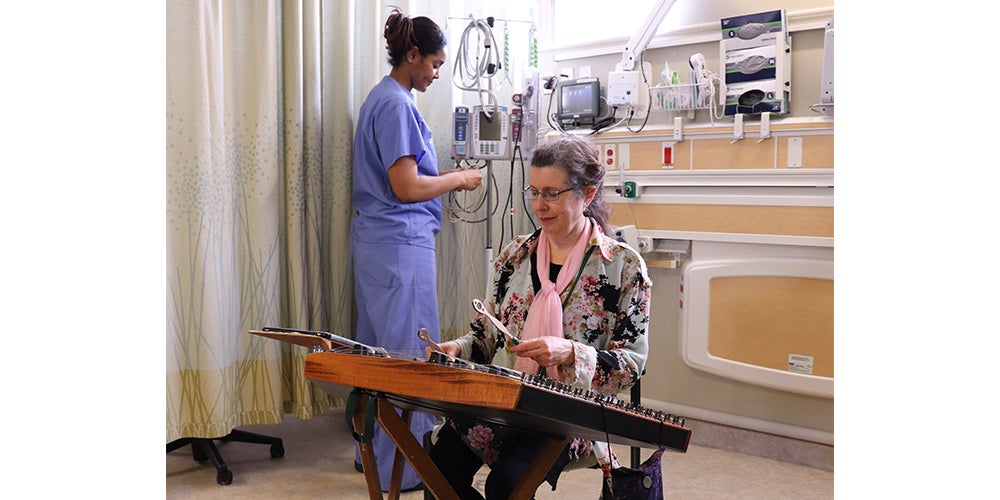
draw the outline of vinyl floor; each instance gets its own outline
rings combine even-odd
[[[360,500],[368,498],[364,477],[353,468],[354,442],[346,427],[342,407],[307,421],[289,415],[279,424],[240,427],[244,430],[279,437],[283,440],[284,456],[272,459],[267,445],[232,442],[217,442],[220,453],[233,475],[232,484],[221,485],[216,482],[217,471],[211,462],[199,463],[193,459],[190,446],[185,446],[166,454],[166,499],[236,499],[259,498],[301,499],[322,498]],[[667,452],[663,456],[664,497],[675,499],[827,499],[834,497],[834,475],[831,471],[709,447],[692,444],[686,453]],[[536,499],[598,499],[600,491],[601,474],[598,470],[580,469],[566,472],[561,477],[556,492],[543,483],[536,494]],[[403,500],[423,499],[422,491],[401,494]],[[616,453],[627,462],[629,454],[628,447],[616,448]],[[652,450],[642,450],[641,457],[646,459]]]

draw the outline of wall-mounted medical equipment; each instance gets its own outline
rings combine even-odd
[[[713,74],[707,70],[705,56],[700,53],[696,53],[689,57],[689,63],[691,67],[691,81],[693,88],[692,102],[694,103],[694,107],[701,108],[707,107],[713,105],[714,95],[715,90],[713,86]]]
[[[614,107],[623,106],[635,106],[639,95],[640,81],[640,74],[636,71],[628,71],[616,72],[618,71],[609,73],[608,88],[608,105]]]
[[[471,108],[463,106],[456,107],[453,113],[453,131],[452,154],[454,159],[501,160],[508,160],[512,158],[511,135],[511,114],[506,106],[485,106],[478,105]]]
[[[641,53],[645,51],[667,13],[669,12],[676,0],[660,0],[652,9],[646,20],[640,28],[631,38],[627,43],[622,52],[622,59],[616,66],[616,71],[633,71],[637,60]]]
[[[810,109],[828,116],[834,116],[834,20],[830,19],[826,24],[824,36],[823,64],[820,85],[820,102],[816,104],[811,105]]]
[[[534,151],[537,146],[538,138],[539,76],[537,71],[531,70],[523,77],[523,92],[512,95],[512,101],[517,107],[512,109],[511,116],[512,144],[524,163],[530,163]]]
[[[560,122],[569,122],[578,123],[588,121],[592,121],[600,115],[600,103],[601,93],[600,80],[594,77],[560,82],[556,88],[557,99],[557,117]]]
[[[609,73],[608,81],[607,100],[609,106],[617,108],[624,108],[629,116],[637,110],[640,114],[647,114],[649,103],[640,102],[642,96],[648,94],[647,90],[642,86],[643,79],[636,67],[637,61],[648,46],[664,18],[672,7],[676,0],[660,0],[653,7],[643,24],[629,40],[623,49],[621,61],[616,64],[615,70]],[[650,74],[651,69],[649,63],[645,63],[638,69]]]
[[[834,101],[834,20],[832,19],[827,22],[824,37],[823,69],[821,79],[821,93],[820,98],[822,103],[833,105]]]
[[[781,114],[789,112],[790,94],[790,63],[791,41],[787,28],[787,17],[784,10],[772,11],[721,19],[722,39],[720,58],[725,86],[725,115],[772,113]]]

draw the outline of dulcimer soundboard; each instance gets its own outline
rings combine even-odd
[[[616,398],[572,387],[542,375],[532,375],[499,366],[473,363],[435,351],[427,360],[394,356],[380,348],[375,348],[329,333],[268,327],[251,333],[303,345],[313,349],[306,357],[305,376],[318,383],[353,387],[379,393],[396,407],[445,416],[458,416],[511,426],[530,432],[554,436],[578,437],[636,447],[664,447],[672,451],[686,452],[691,436],[683,418],[663,411],[650,409]]]

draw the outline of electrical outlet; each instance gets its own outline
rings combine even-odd
[[[662,168],[667,169],[672,169],[674,162],[674,142],[664,142],[661,144],[662,148]]]
[[[617,170],[617,157],[615,153],[616,147],[614,144],[605,144],[601,146],[601,160],[607,170]]]

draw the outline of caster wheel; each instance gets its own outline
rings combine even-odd
[[[227,470],[219,470],[217,474],[217,483],[221,485],[227,485],[231,484],[233,479],[233,475],[230,470],[226,469]]]
[[[275,444],[270,447],[270,454],[272,458],[279,458],[284,456],[284,450],[283,445],[279,444]]]

